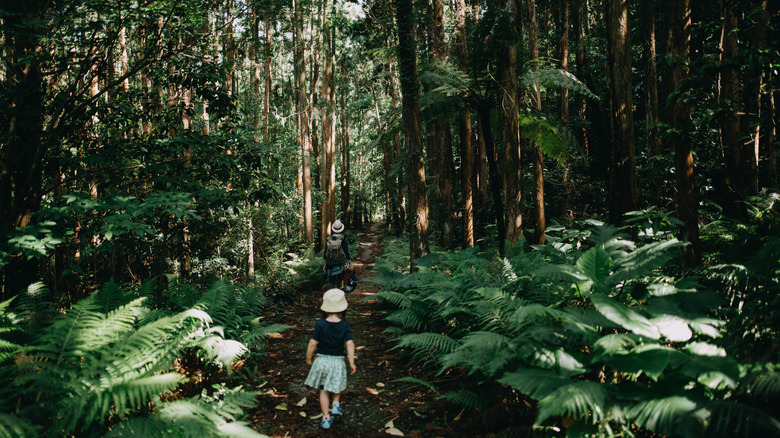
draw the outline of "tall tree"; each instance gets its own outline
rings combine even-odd
[[[607,58],[607,76],[609,85],[611,112],[610,122],[612,143],[612,156],[610,174],[609,218],[614,224],[622,221],[624,213],[638,209],[639,203],[636,176],[636,162],[633,117],[633,109],[631,67],[631,53],[629,17],[629,0],[607,0],[606,5]]]
[[[298,140],[300,147],[301,155],[303,202],[303,227],[304,241],[306,245],[313,245],[314,239],[312,193],[312,182],[310,158],[312,153],[309,132],[309,124],[308,117],[309,113],[307,91],[305,76],[306,72],[305,57],[305,51],[306,43],[303,30],[304,22],[303,18],[304,14],[303,6],[301,0],[295,0],[293,8],[294,12],[293,16],[294,40],[295,49],[294,54],[294,72],[296,96],[296,121]]]
[[[718,98],[720,106],[725,109],[719,121],[720,145],[726,171],[724,184],[728,187],[727,194],[731,199],[726,208],[727,214],[744,219],[747,213],[744,204],[744,191],[743,182],[744,176],[743,145],[740,141],[740,123],[741,111],[738,106],[741,101],[739,94],[740,85],[738,69],[734,59],[738,54],[738,17],[737,2],[730,0],[721,0],[722,22],[720,41],[720,58],[722,69],[719,75]]]
[[[415,16],[413,2],[409,0],[394,0],[395,9],[398,32],[398,56],[400,67],[400,76],[402,95],[402,114],[405,138],[407,146],[407,173],[411,211],[410,218],[410,269],[415,270],[414,260],[429,253],[428,232],[428,206],[423,151],[419,115],[419,83],[417,77],[417,62],[416,55],[417,49]]]
[[[680,96],[673,104],[671,111],[673,135],[668,139],[674,151],[677,198],[677,216],[684,223],[679,229],[679,239],[692,243],[683,252],[684,265],[692,266],[699,263],[699,236],[697,202],[692,145],[690,134],[690,104]],[[669,16],[670,42],[669,52],[677,60],[672,69],[672,84],[678,92],[682,89],[689,72],[688,64],[690,51],[691,17],[690,0],[667,0],[666,11]]]
[[[533,169],[534,241],[538,244],[545,244],[546,224],[544,196],[544,192],[543,155],[541,146],[538,141],[534,140],[532,145],[531,154]],[[539,55],[538,42],[538,29],[536,9],[536,4],[535,0],[526,0],[529,27],[528,32],[528,40],[529,54],[533,71],[538,71],[538,59]],[[540,86],[539,82],[534,82],[531,94],[532,106],[537,110],[541,110],[542,106]]]
[[[472,146],[472,130],[471,115],[468,110],[462,109],[458,115],[458,127],[461,161],[461,183],[463,219],[463,247],[473,247],[475,242],[474,227],[474,192],[475,186],[471,182],[475,180],[474,153]],[[467,9],[465,0],[456,0],[455,5],[455,25],[454,50],[458,66],[467,75],[468,56],[466,32],[466,23]]]
[[[657,156],[660,152],[660,147],[658,135],[658,124],[659,120],[657,75],[656,64],[655,7],[655,0],[642,0],[642,12],[641,16],[642,24],[644,68],[645,76],[644,98],[645,114],[645,127],[646,131],[648,152],[650,156]]]
[[[330,235],[332,223],[336,220],[335,213],[336,195],[335,190],[336,180],[335,157],[335,128],[334,117],[336,113],[335,108],[335,69],[334,65],[335,53],[335,39],[333,33],[335,29],[330,24],[330,12],[328,4],[323,2],[323,13],[321,19],[322,25],[321,29],[324,64],[321,86],[323,102],[321,108],[322,145],[321,152],[322,165],[321,172],[324,195],[321,208],[322,218],[322,244],[324,248],[326,238]]]
[[[517,5],[515,0],[506,0],[501,3],[500,26],[501,31],[496,39],[498,62],[498,71],[500,91],[500,115],[502,131],[502,142],[504,149],[503,185],[504,191],[504,215],[506,222],[506,240],[514,244],[523,236],[522,195],[521,185],[522,177],[520,139],[518,116],[518,110],[517,53],[516,42],[518,35],[516,17]]]

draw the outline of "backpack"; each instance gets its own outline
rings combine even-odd
[[[326,246],[324,254],[325,262],[327,266],[336,266],[346,264],[346,256],[342,247],[343,236],[330,236],[326,241]]]

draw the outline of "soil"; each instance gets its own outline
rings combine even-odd
[[[360,234],[359,251],[351,266],[361,281],[356,290],[347,294],[349,306],[347,317],[352,329],[356,347],[357,373],[348,377],[348,386],[341,397],[342,416],[336,416],[330,430],[321,429],[318,392],[304,385],[309,369],[305,362],[305,351],[316,320],[320,318],[321,292],[315,292],[313,296],[302,297],[296,302],[276,305],[264,321],[293,326],[267,340],[267,355],[259,359],[256,389],[261,392],[257,406],[250,410],[250,421],[255,429],[271,437],[315,437],[324,436],[387,437],[400,433],[408,437],[429,437],[474,436],[480,434],[460,428],[465,416],[462,409],[449,405],[425,386],[396,381],[407,376],[423,378],[420,371],[398,357],[397,352],[390,350],[395,344],[384,331],[388,326],[376,300],[370,297],[378,290],[377,286],[366,280],[372,276],[374,262],[381,254],[380,235],[383,229],[383,224],[373,224]]]

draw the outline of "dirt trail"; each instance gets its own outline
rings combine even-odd
[[[309,370],[305,362],[305,350],[315,323],[321,316],[319,309],[323,290],[303,298],[297,303],[270,305],[265,319],[267,323],[287,324],[294,327],[269,339],[267,343],[268,355],[257,363],[260,396],[256,407],[250,411],[250,420],[256,429],[272,437],[315,437],[319,436],[390,437],[387,423],[392,420],[394,427],[408,437],[434,436],[454,436],[458,434],[447,424],[459,413],[439,400],[427,388],[394,381],[405,376],[419,377],[419,370],[412,369],[393,352],[387,352],[393,345],[384,331],[387,326],[375,300],[365,299],[377,291],[377,286],[364,280],[374,275],[373,265],[377,257],[381,256],[380,236],[383,224],[374,224],[360,234],[358,257],[354,258],[352,266],[361,281],[356,291],[346,294],[350,306],[346,316],[352,328],[356,346],[357,374],[349,376],[347,389],[342,394],[341,405],[345,415],[335,418],[331,430],[325,431],[320,427],[318,394],[303,384]]]

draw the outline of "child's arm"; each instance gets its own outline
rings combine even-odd
[[[351,374],[354,374],[356,372],[355,357],[355,348],[354,341],[349,339],[346,343],[349,364],[351,369]]]
[[[310,339],[307,350],[306,355],[306,361],[307,365],[311,366],[313,362],[312,359],[314,353],[317,345],[318,343],[319,342],[313,339]]]

